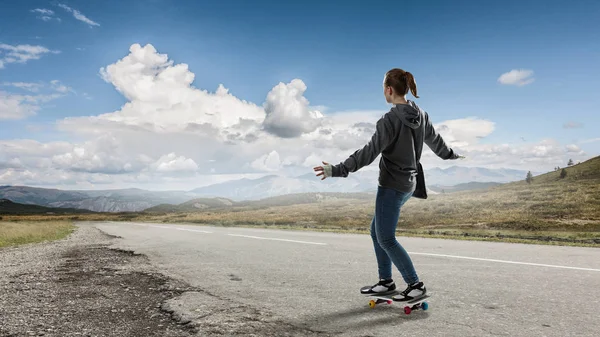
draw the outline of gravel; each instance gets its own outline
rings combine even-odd
[[[72,236],[60,241],[0,249],[0,336],[157,336],[196,336],[197,328],[179,320],[163,308],[163,303],[192,289],[156,272],[144,257],[127,251],[111,249],[107,246],[115,239],[90,226],[81,226]]]

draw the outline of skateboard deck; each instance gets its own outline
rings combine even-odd
[[[394,296],[400,294],[400,292],[393,292],[386,294],[367,294],[366,297],[374,298],[369,301],[369,306],[374,309],[376,305],[382,303],[392,304],[393,303],[398,303],[404,305],[404,311],[406,315],[410,314],[414,310],[418,310],[420,309],[426,311],[430,305],[425,301],[431,296],[428,292],[426,295],[407,301],[395,301],[391,298]]]

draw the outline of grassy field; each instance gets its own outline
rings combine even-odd
[[[600,247],[600,156],[583,163],[566,168],[567,176],[561,179],[559,171],[536,176],[530,184],[523,181],[496,186],[488,189],[432,195],[426,200],[412,198],[402,209],[398,226],[398,235],[519,242]],[[260,205],[223,207],[193,211],[177,211],[106,214],[4,216],[5,220],[15,221],[80,220],[100,220],[203,224],[210,225],[282,228],[367,233],[374,211],[374,197],[334,198],[327,201],[311,202],[304,200],[300,203],[293,204],[289,195],[284,203],[278,206],[274,199]]]
[[[0,248],[10,246],[62,239],[71,233],[75,227],[70,221],[51,221],[46,220],[42,221],[20,221],[16,222],[10,221],[0,221]]]

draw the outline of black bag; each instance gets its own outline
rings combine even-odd
[[[427,199],[427,192],[425,184],[424,174],[423,169],[421,164],[418,160],[417,163],[417,175],[416,188],[412,196],[418,198],[423,199]],[[412,128],[411,131],[413,135],[413,142],[415,145],[414,147],[416,151],[416,141],[414,131]]]

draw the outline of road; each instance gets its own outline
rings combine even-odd
[[[420,277],[426,284],[432,295],[429,310],[405,315],[400,305],[380,305],[373,309],[369,308],[367,299],[358,293],[360,287],[377,281],[377,267],[370,237],[366,235],[277,230],[181,225],[105,222],[90,224],[107,233],[121,237],[117,246],[147,255],[155,266],[168,275],[175,276],[226,301],[220,305],[239,303],[273,314],[293,326],[344,336],[394,336],[399,335],[422,336],[597,336],[600,332],[600,249],[400,237],[400,241],[411,255]],[[398,272],[394,268],[394,277],[400,289],[405,286]]]

